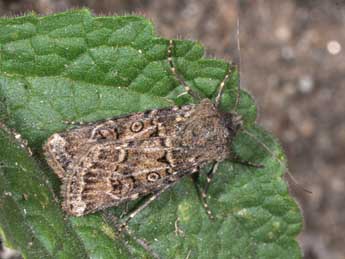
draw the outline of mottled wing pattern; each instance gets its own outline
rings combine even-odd
[[[195,172],[204,165],[212,161],[223,161],[229,154],[227,143],[229,133],[221,124],[220,115],[209,100],[206,99],[197,105],[189,105],[167,109],[153,110],[113,119],[74,129],[64,133],[55,134],[50,138],[45,146],[49,164],[63,181],[62,194],[64,198],[63,208],[70,214],[79,216],[137,198],[160,189],[168,183],[176,181],[185,175]]]
[[[184,175],[182,171],[172,164],[173,156],[179,151],[165,146],[165,138],[155,137],[148,140],[135,140],[124,143],[116,141],[109,141],[105,143],[95,145],[88,150],[84,156],[80,158],[73,171],[73,173],[68,175],[64,180],[63,190],[64,201],[63,208],[70,214],[78,216],[82,215],[108,207],[114,206],[129,200],[133,200],[159,189],[165,184],[175,181]],[[186,173],[197,168],[193,163],[184,164]]]
[[[53,134],[47,141],[43,148],[49,164],[57,175],[62,179],[68,171],[72,169],[79,156],[83,154],[86,150],[96,143],[108,140],[118,140],[124,142],[136,139],[146,139],[160,135],[173,134],[172,130],[166,130],[167,127],[177,119],[182,123],[184,120],[188,119],[194,108],[194,105],[188,105],[181,108],[177,107],[155,110],[151,110],[96,122],[78,127],[65,132]]]

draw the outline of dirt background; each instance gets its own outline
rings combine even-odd
[[[306,258],[345,258],[345,101],[345,50],[340,48],[345,48],[345,1],[299,0],[272,1],[249,0],[245,1],[227,0],[107,0],[59,0],[25,0],[10,1],[0,0],[0,16],[20,15],[31,10],[44,14],[61,11],[71,8],[88,7],[96,14],[106,15],[135,13],[144,15],[154,21],[159,34],[164,37],[191,39],[200,41],[206,46],[207,55],[239,62],[239,52],[237,46],[237,16],[240,22],[241,85],[254,95],[260,110],[258,122],[280,139],[288,155],[290,170],[303,186],[313,191],[311,196],[291,184],[291,190],[300,202],[305,218],[305,228],[299,239]]]

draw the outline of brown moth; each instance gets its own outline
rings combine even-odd
[[[170,41],[168,52],[168,60],[171,67],[171,71],[185,88],[186,92],[200,102],[195,104],[145,111],[81,126],[62,133],[56,133],[49,138],[44,146],[45,155],[49,164],[62,181],[63,208],[69,215],[80,216],[91,213],[151,194],[151,198],[143,205],[130,215],[128,221],[164,191],[185,176],[195,174],[203,167],[208,164],[212,164],[205,190],[201,192],[201,199],[210,217],[212,217],[206,201],[206,192],[213,175],[217,169],[218,163],[226,159],[255,166],[249,162],[239,160],[237,156],[231,151],[231,143],[238,132],[242,127],[242,118],[235,112],[220,112],[219,105],[225,84],[231,73],[231,66],[224,79],[220,84],[215,103],[208,99],[201,99],[198,94],[190,89],[176,71],[171,55],[174,42]]]
[[[55,134],[49,138],[45,146],[46,155],[49,164],[63,181],[62,195],[64,199],[63,207],[66,212],[72,215],[79,216],[138,198],[161,189],[165,185],[178,181],[181,177],[199,171],[201,167],[212,162],[220,162],[230,157],[230,143],[240,126],[241,121],[231,113],[220,113],[209,99],[205,99],[196,105],[188,105],[166,109],[161,109],[132,114],[124,117],[105,121],[73,129],[69,131]]]

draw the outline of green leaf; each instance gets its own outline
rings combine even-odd
[[[0,231],[7,245],[20,251],[25,258],[127,258],[131,257],[148,258],[149,254],[129,236],[118,236],[112,227],[97,213],[78,218],[66,216],[60,208],[59,181],[48,167],[42,154],[42,145],[51,134],[68,129],[64,121],[92,121],[145,110],[186,104],[193,101],[186,95],[179,96],[184,90],[170,73],[167,58],[168,40],[155,36],[151,22],[141,17],[133,16],[111,17],[93,17],[88,10],[76,10],[44,17],[34,15],[0,20],[0,119],[10,128],[16,129],[29,144],[35,154],[30,158],[4,126],[0,128]],[[210,221],[202,207],[190,178],[186,178],[169,190],[131,221],[129,227],[136,237],[147,240],[155,252],[164,258],[223,258],[301,258],[301,252],[296,239],[302,227],[302,218],[298,207],[288,193],[287,186],[282,177],[285,167],[284,153],[275,139],[255,124],[256,107],[249,93],[241,92],[241,101],[238,111],[243,116],[246,129],[269,148],[275,155],[270,154],[255,140],[242,133],[237,136],[234,142],[234,149],[244,159],[263,164],[264,169],[256,169],[226,161],[221,165],[209,190],[209,204],[216,217],[216,221]],[[228,64],[221,60],[205,59],[202,45],[190,41],[176,40],[173,56],[178,71],[193,89],[199,91],[204,98],[214,98],[219,84],[228,70]],[[227,82],[221,108],[230,111],[234,105],[237,93],[237,72]],[[121,206],[112,210],[118,217],[125,208]],[[129,204],[132,209],[137,202]]]

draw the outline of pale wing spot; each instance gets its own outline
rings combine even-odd
[[[144,125],[145,124],[141,121],[137,121],[131,124],[133,125],[130,126],[130,130],[133,132],[137,133],[141,131],[143,129]]]

